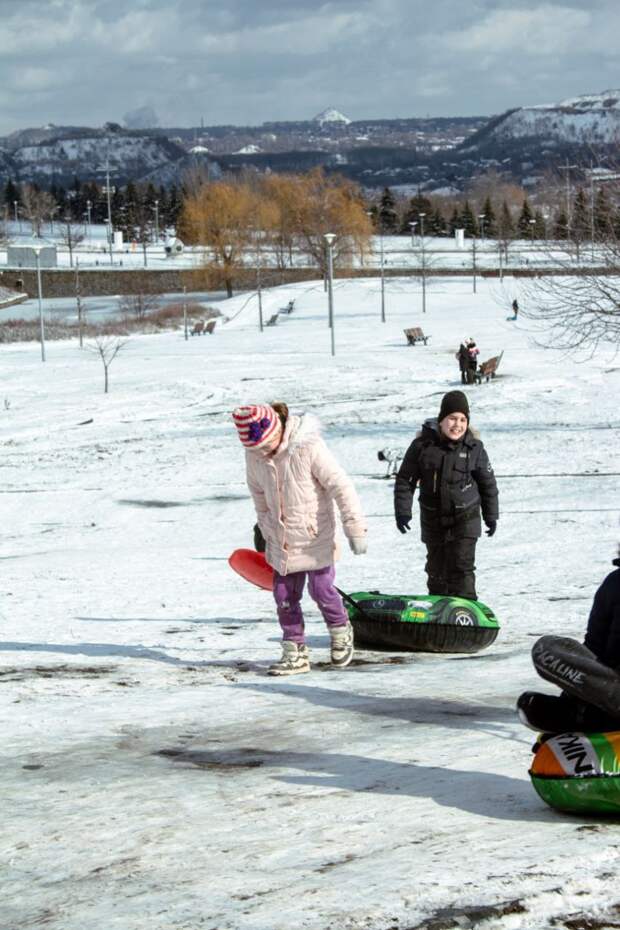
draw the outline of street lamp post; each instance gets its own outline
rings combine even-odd
[[[475,228],[473,232],[472,245],[472,257],[473,279],[473,293],[476,294],[477,292],[477,276],[476,253],[476,233]]]
[[[42,308],[42,291],[40,267],[40,252],[43,247],[43,245],[34,244],[32,247],[35,254],[36,263],[38,294],[38,303],[40,330],[41,358],[42,362],[46,362],[45,345],[45,341],[44,322]]]
[[[418,213],[420,225],[421,256],[422,266],[422,303],[423,313],[426,313],[426,279],[425,256],[424,224],[425,212]]]
[[[381,320],[384,324],[386,321],[385,306],[385,276],[384,253],[383,226],[381,222],[380,229],[380,258],[381,280]]]
[[[263,315],[262,298],[261,253],[260,242],[260,230],[256,229],[256,277],[259,319],[259,331],[262,333],[264,329]]]
[[[185,341],[188,341],[188,335],[187,312],[186,285],[183,285],[183,310],[184,332],[184,337]]]
[[[333,301],[333,243],[336,238],[335,234],[328,233],[323,236],[327,244],[328,272],[328,296],[329,318],[329,324],[331,332],[331,355],[335,357],[335,333]]]
[[[111,195],[112,191],[110,183],[109,162],[109,137],[107,141],[106,164],[106,180],[105,191],[107,198],[107,226],[110,263],[113,264],[113,253],[112,249],[113,245],[113,229],[111,209]]]
[[[157,244],[159,240],[159,201],[156,199],[154,202],[152,209],[154,210],[155,216],[155,243]]]
[[[591,161],[590,172],[590,195],[591,201],[590,205],[591,209],[591,261],[594,265],[595,253],[594,247],[595,231],[595,215],[594,192],[594,175],[593,173],[594,169],[593,164]]]
[[[381,291],[381,321],[386,323],[385,304],[385,273],[384,250],[383,227],[383,223],[380,211],[377,216],[378,220],[378,225],[380,244],[380,269]],[[372,211],[367,211],[367,215],[372,219],[373,215]]]
[[[571,219],[571,193],[570,170],[573,168],[578,167],[574,164],[571,165],[567,159],[566,165],[560,166],[560,170],[565,171],[566,173],[566,237],[568,241],[570,239]]]

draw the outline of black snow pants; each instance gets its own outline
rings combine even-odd
[[[477,537],[455,538],[449,531],[439,536],[435,536],[425,542],[427,549],[426,566],[428,593],[438,595],[451,595],[476,600],[475,579],[475,553]]]

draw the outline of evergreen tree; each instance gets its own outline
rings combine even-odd
[[[172,226],[176,228],[182,207],[182,198],[176,185],[173,185],[170,189],[168,195],[168,225]]]
[[[503,201],[497,228],[497,231],[500,237],[504,239],[508,239],[512,237],[515,231],[514,224],[511,213],[506,200]]]
[[[577,241],[582,241],[590,237],[591,225],[591,213],[585,193],[580,187],[574,199],[571,223],[571,238]]]
[[[14,216],[14,205],[17,201],[18,206],[21,201],[20,191],[17,185],[10,179],[9,179],[6,184],[4,189],[3,196],[4,203],[8,210],[10,215]]]
[[[522,238],[532,238],[533,234],[532,226],[534,218],[527,198],[525,197],[520,214],[517,221],[517,230]]]
[[[542,212],[539,208],[537,208],[534,215],[533,233],[533,237],[540,240],[546,240],[546,222]]]
[[[558,240],[566,240],[568,235],[568,221],[566,213],[562,208],[556,216],[553,231],[553,237]]]
[[[457,207],[455,206],[448,222],[448,231],[449,235],[454,236],[455,230],[461,227],[460,215]]]
[[[612,208],[610,202],[604,189],[600,188],[597,193],[594,204],[594,226],[596,238],[603,239],[608,237],[612,231],[613,222],[612,217]]]
[[[130,180],[125,188],[124,208],[126,212],[125,215],[125,221],[128,238],[134,240],[134,233],[137,222],[137,217],[139,209],[139,199],[138,192],[134,183]]]
[[[496,218],[490,196],[486,198],[481,212],[484,214],[484,231],[485,235],[491,238],[495,237],[497,234],[497,225]]]
[[[385,187],[379,202],[379,206],[377,214],[377,226],[378,230],[386,234],[394,234],[398,232],[399,226],[399,220],[395,197],[389,188]]]
[[[444,217],[438,206],[435,206],[431,214],[428,226],[428,231],[431,236],[446,236],[447,232],[447,225]]]
[[[428,224],[432,211],[432,202],[418,191],[417,195],[411,199],[408,207],[404,214],[401,229],[402,234],[409,234],[411,231],[411,223],[417,223],[415,231],[418,235],[421,231],[421,218],[420,213],[424,214],[423,221],[424,233],[428,233]]]
[[[461,226],[465,231],[465,235],[470,237],[477,236],[479,232],[478,227],[477,220],[468,201],[466,200],[459,217]]]

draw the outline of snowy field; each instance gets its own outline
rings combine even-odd
[[[457,246],[453,237],[386,236],[371,236],[371,250],[362,258],[353,256],[352,266],[380,269],[382,246],[385,270],[423,267],[422,248],[424,248],[424,265],[428,270],[449,269],[470,273],[473,265],[473,239],[466,239],[463,248]],[[43,225],[42,236],[48,241],[57,244],[57,267],[68,268],[77,261],[82,269],[141,269],[145,267],[145,255],[141,245],[133,243],[113,246],[111,255],[107,244],[105,224],[75,225],[74,232],[84,237],[70,253],[63,239],[61,226],[57,223]],[[573,262],[576,266],[609,262],[609,255],[588,243],[583,244],[577,255],[549,242],[523,240],[510,241],[508,251],[508,269],[536,267],[567,267]],[[146,249],[146,267],[153,269],[195,268],[204,263],[205,248],[186,245],[181,255],[167,255],[163,239],[159,244],[150,243]],[[475,242],[477,269],[499,270],[500,264],[497,240],[479,237]],[[7,234],[14,244],[27,244],[32,238],[30,223],[7,222]],[[293,267],[307,267],[313,263],[306,252],[293,252],[292,263]],[[261,252],[261,261],[264,267],[276,267],[276,255],[265,247]],[[245,264],[255,266],[256,252],[252,247],[245,258]],[[7,249],[0,247],[0,267],[7,264]]]
[[[0,378],[1,505],[0,686],[2,723],[0,925],[5,930],[199,930],[447,930],[454,927],[512,930],[619,926],[620,829],[616,823],[560,815],[543,806],[527,778],[533,734],[518,723],[513,707],[520,690],[539,685],[530,666],[529,647],[544,632],[581,636],[594,591],[611,567],[619,533],[620,361],[609,353],[583,363],[536,348],[526,326],[505,320],[517,287],[508,279],[504,295],[485,281],[473,296],[470,280],[433,281],[424,318],[416,280],[390,281],[386,324],[381,324],[377,280],[336,282],[336,358],[330,357],[325,295],[320,285],[296,285],[265,293],[265,316],[295,297],[296,311],[260,335],[254,302],[242,296],[220,305],[232,319],[211,336],[184,341],[180,333],[132,338],[111,365],[111,394],[103,395],[103,366],[74,343],[50,343],[44,365],[37,344],[3,345]],[[314,671],[290,680],[269,679],[265,668],[279,653],[279,633],[270,595],[243,583],[226,565],[231,549],[250,545],[254,512],[244,482],[243,454],[228,414],[237,403],[285,399],[294,411],[312,411],[322,419],[327,440],[356,483],[370,526],[368,556],[355,558],[345,549],[337,581],[347,591],[425,592],[424,551],[416,532],[402,538],[393,525],[391,481],[380,480],[379,448],[407,446],[424,417],[436,414],[442,393],[459,385],[455,349],[468,334],[477,338],[482,360],[505,350],[497,380],[467,389],[474,416],[499,478],[501,517],[497,534],[479,541],[477,560],[478,596],[495,609],[503,628],[494,646],[474,656],[358,652],[354,666],[337,672],[327,667],[328,639],[316,609],[305,603]],[[428,346],[406,346],[402,329],[419,324],[431,338]]]

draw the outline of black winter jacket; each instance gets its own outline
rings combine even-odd
[[[411,520],[414,488],[419,481],[421,535],[424,542],[432,542],[449,531],[455,537],[478,537],[481,533],[480,509],[486,525],[498,519],[498,491],[492,468],[482,442],[468,429],[462,439],[455,443],[442,436],[436,419],[428,419],[424,424],[420,433],[408,448],[396,478],[395,487],[395,514],[397,519]]]
[[[596,593],[588,622],[585,644],[604,665],[620,670],[620,557],[613,562],[618,568],[607,576]]]

